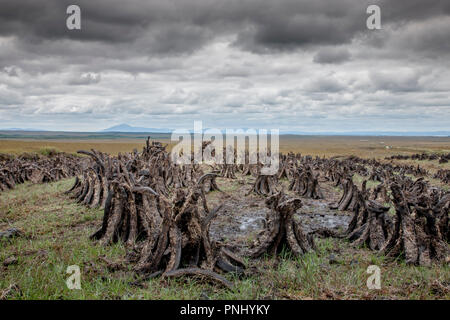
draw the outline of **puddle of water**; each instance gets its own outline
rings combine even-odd
[[[305,232],[311,232],[321,228],[333,229],[334,230],[342,229],[346,229],[351,219],[351,217],[347,215],[341,215],[326,213],[327,214],[313,213],[304,213],[298,215],[297,218],[301,222]]]
[[[212,222],[210,230],[210,236],[212,240],[218,241],[232,246],[239,252],[244,252],[248,249],[249,241],[259,234],[265,227],[265,219],[266,215],[270,209],[264,206],[264,202],[240,201],[229,201],[223,208],[216,219]],[[309,233],[321,228],[325,228],[337,231],[346,229],[351,219],[351,215],[329,209],[327,201],[323,200],[302,199],[303,205],[295,215],[295,219],[301,222],[304,231]]]
[[[246,216],[241,218],[240,225],[239,229],[244,232],[245,231],[253,231],[264,227],[264,221],[263,217],[250,217]]]

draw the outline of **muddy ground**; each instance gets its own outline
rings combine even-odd
[[[226,245],[235,249],[244,255],[257,237],[265,230],[266,220],[266,216],[270,210],[265,206],[265,197],[249,193],[256,178],[250,177],[243,178],[239,176],[236,180],[230,179],[217,178],[217,183],[223,192],[214,192],[207,195],[208,204],[212,207],[218,206],[221,202],[225,204],[211,225],[211,238],[226,244]],[[351,212],[335,210],[329,209],[329,204],[338,201],[342,193],[339,189],[332,186],[331,183],[321,183],[321,189],[324,195],[324,199],[315,200],[299,196],[288,190],[288,180],[282,180],[279,190],[283,189],[284,192],[294,197],[298,197],[302,199],[302,207],[298,209],[294,217],[296,220],[301,222],[304,230],[309,233],[322,228],[326,228],[335,231],[342,231],[346,229],[351,219]]]

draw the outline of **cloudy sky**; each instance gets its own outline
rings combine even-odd
[[[278,128],[282,130],[313,131],[391,130],[396,131],[450,130],[450,1],[428,0],[389,1],[342,0],[77,0],[0,0],[0,128],[38,128],[50,130],[95,131],[121,123],[156,128],[192,128],[194,120],[203,120],[204,127],[237,128]],[[378,4],[381,9],[382,30],[368,30],[366,26],[368,4]],[[81,30],[67,30],[66,25],[66,9],[72,3],[81,7]]]

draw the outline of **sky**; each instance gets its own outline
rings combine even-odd
[[[231,128],[261,128],[312,132],[335,131],[425,131],[450,130],[450,1],[428,0],[388,1],[382,0],[132,0],[0,0],[0,128],[35,128],[49,130],[96,131],[122,123],[140,127],[163,128],[192,128],[195,120],[202,120],[204,127]],[[81,7],[81,30],[68,30],[66,26],[66,9],[71,3]],[[366,8],[372,3],[381,7],[381,30],[368,30]]]

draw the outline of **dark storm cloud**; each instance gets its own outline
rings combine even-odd
[[[365,22],[367,16],[365,10],[369,4],[378,3],[383,7],[383,20],[390,22],[428,18],[440,14],[448,14],[449,5],[441,1],[415,1],[405,6],[397,1],[390,1],[318,0],[314,1],[300,0],[259,1],[255,0],[182,0],[174,1],[160,0],[156,1],[82,0],[76,1],[82,10],[82,31],[70,31],[65,28],[66,8],[74,1],[62,0],[24,0],[18,4],[16,0],[2,0],[0,15],[0,34],[18,36],[26,41],[37,42],[48,40],[66,39],[120,43],[130,43],[144,38],[149,52],[168,53],[189,52],[217,36],[228,33],[237,33],[237,45],[252,50],[285,49],[318,44],[340,44],[350,42],[358,33],[366,31]]]
[[[450,2],[443,0],[431,0],[427,1],[417,0],[400,1],[382,0],[377,3],[382,8],[383,14],[383,20],[393,23],[403,23],[413,21],[418,21],[427,19],[433,17],[446,15],[450,15]]]
[[[126,1],[114,0],[80,0],[75,3],[81,7],[82,17],[82,30],[69,30],[65,27],[67,6],[74,3],[70,0],[24,0],[18,4],[16,0],[0,0],[0,35],[16,37],[22,50],[21,55],[0,55],[0,62],[3,66],[27,59],[31,52],[41,55],[52,55],[62,59],[72,57],[82,61],[97,57],[101,58],[181,54],[189,54],[221,36],[235,35],[234,45],[245,50],[259,53],[302,48],[306,49],[324,45],[336,45],[349,44],[356,38],[367,33],[365,22],[367,18],[366,9],[369,4],[379,4],[382,8],[382,23],[400,26],[406,22],[418,22],[444,15],[449,15],[450,7],[447,1],[434,0],[430,1],[338,0],[281,0],[277,1],[265,0],[164,0],[151,1],[133,0]],[[416,50],[448,52],[450,41],[445,29],[437,28],[429,29],[434,34],[414,34],[414,29],[403,35],[406,44]],[[323,48],[317,54],[314,60],[319,63],[338,63],[348,60],[348,53],[342,49]],[[374,46],[385,43],[371,33],[366,40]],[[83,45],[68,44],[63,41],[82,41]],[[390,37],[385,34],[384,41]]]

